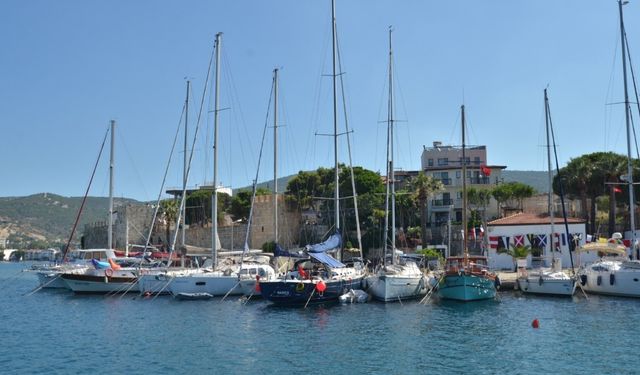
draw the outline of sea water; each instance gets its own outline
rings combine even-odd
[[[638,362],[640,300],[599,296],[564,298],[547,298],[524,296],[512,291],[499,293],[496,300],[467,303],[432,300],[425,304],[414,302],[318,306],[304,308],[280,308],[263,301],[244,302],[236,296],[202,301],[180,301],[169,297],[145,298],[132,293],[124,296],[75,295],[68,291],[42,290],[29,294],[37,285],[36,275],[19,271],[30,265],[22,263],[0,263],[0,374],[190,374],[421,374],[432,373],[455,374],[613,374],[640,373]],[[540,328],[532,328],[534,318],[540,322]]]

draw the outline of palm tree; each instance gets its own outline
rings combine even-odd
[[[441,180],[426,175],[421,171],[417,176],[411,179],[410,184],[414,199],[418,203],[419,207],[421,231],[421,237],[423,248],[426,244],[427,233],[427,217],[428,219],[427,205],[429,197],[444,190],[444,186]]]
[[[178,212],[178,201],[171,199],[165,199],[160,202],[162,214],[166,222],[165,228],[166,232],[167,245],[170,250],[171,247],[171,237],[170,228],[172,223],[176,221]]]

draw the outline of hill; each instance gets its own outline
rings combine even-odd
[[[0,239],[7,239],[11,242],[6,246],[14,247],[20,243],[27,243],[37,241],[45,241],[50,243],[65,243],[70,233],[78,211],[82,202],[82,197],[65,197],[49,193],[41,193],[23,197],[0,197]],[[81,232],[85,224],[100,221],[106,221],[108,216],[108,197],[88,197],[76,232]],[[114,199],[114,207],[126,203],[137,203],[134,199]]]
[[[502,177],[505,182],[520,182],[531,186],[535,189],[537,193],[544,193],[548,192],[548,172],[544,171],[528,171],[506,170],[502,170]]]

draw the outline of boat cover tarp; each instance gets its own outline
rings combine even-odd
[[[275,257],[290,257],[301,258],[306,257],[306,255],[297,253],[292,253],[287,250],[283,249],[280,245],[276,243],[275,245],[274,254]]]
[[[325,241],[319,244],[307,245],[306,249],[308,253],[323,253],[332,250],[340,248],[341,244],[341,238],[342,238],[340,233],[336,233],[331,236]]]
[[[336,259],[325,253],[311,253],[310,251],[309,255],[320,262],[332,268],[341,268],[346,267],[346,266]]]
[[[108,262],[100,261],[96,259],[92,259],[92,263],[96,270],[97,269],[106,269],[111,268],[111,266]]]

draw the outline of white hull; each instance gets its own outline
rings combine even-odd
[[[569,296],[573,295],[576,287],[576,281],[565,275],[553,277],[554,276],[547,274],[546,276],[543,272],[542,277],[538,274],[531,274],[525,277],[519,277],[517,280],[519,289],[524,293],[531,294],[557,295],[560,296]]]
[[[402,265],[391,265],[378,271],[375,275],[366,278],[367,291],[377,300],[385,302],[399,301],[405,299],[417,298],[424,295],[428,292],[430,285],[428,281],[428,277],[424,275],[414,263]]]
[[[393,275],[378,275],[367,278],[366,280],[369,293],[377,300],[385,302],[391,302],[406,299],[417,298],[427,293],[428,289],[426,279],[422,276],[416,277]]]
[[[629,297],[640,297],[640,272],[639,263],[635,262],[609,261],[599,261],[579,271],[579,281],[586,292],[599,294]],[[635,267],[627,267],[624,265],[635,265]]]
[[[207,293],[213,296],[238,295],[242,293],[238,280],[238,275],[235,273],[226,276],[223,272],[214,272],[204,273],[200,272],[184,276],[176,276],[169,284],[168,288],[171,294],[175,296],[182,293],[186,294],[199,293]]]

